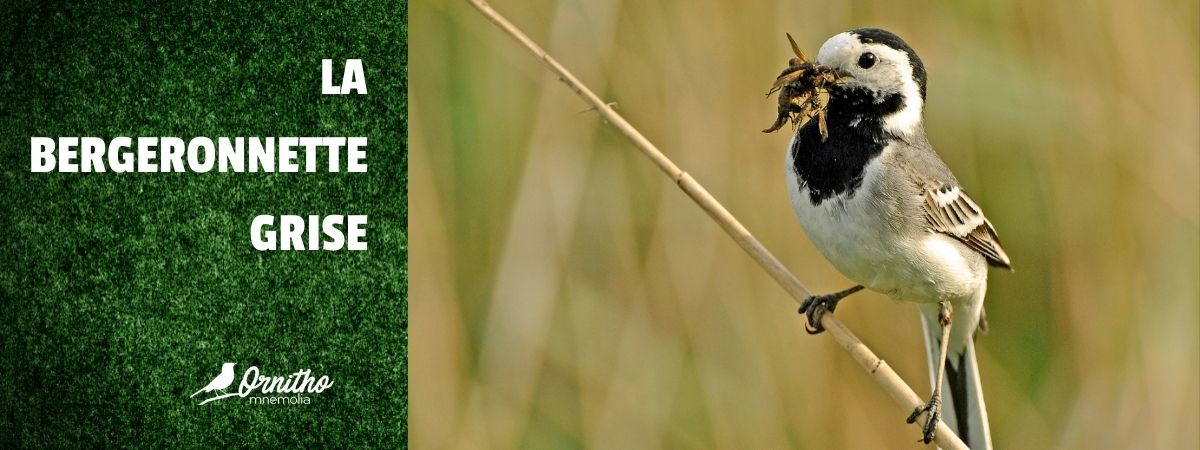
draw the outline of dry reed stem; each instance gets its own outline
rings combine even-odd
[[[482,0],[466,0],[486,17],[542,60],[556,75],[606,121],[626,137],[667,175],[712,218],[798,303],[811,295],[810,291],[725,208],[705,189],[689,175],[677,166],[610,106],[519,29]],[[827,331],[853,358],[907,413],[924,405],[924,401],[900,378],[888,364],[877,356],[831,313],[822,315],[821,323]],[[944,422],[938,422],[935,439],[941,449],[968,449],[965,445]]]

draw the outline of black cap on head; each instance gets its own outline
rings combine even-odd
[[[857,37],[861,43],[878,43],[903,52],[907,54],[913,71],[913,76],[919,87],[920,94],[923,100],[926,96],[926,90],[927,76],[926,71],[921,60],[910,46],[898,36],[886,30],[875,28],[862,28],[849,31]]]

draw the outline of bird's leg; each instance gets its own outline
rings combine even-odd
[[[806,330],[809,334],[818,334],[824,331],[824,329],[820,322],[821,317],[827,312],[833,312],[841,299],[864,288],[861,284],[838,292],[824,295],[814,296],[810,296],[803,301],[799,309],[799,313],[806,315],[807,319]]]
[[[939,362],[934,392],[929,402],[915,409],[905,421],[910,424],[914,423],[920,416],[927,413],[928,417],[923,427],[923,435],[922,440],[926,445],[933,441],[937,424],[940,420],[942,400],[941,396],[948,348],[948,344],[951,327],[953,309],[949,302],[942,302],[940,306],[939,321],[942,328],[942,334],[940,342]]]

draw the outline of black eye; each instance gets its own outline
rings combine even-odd
[[[867,52],[869,53],[863,53],[860,57],[857,64],[864,69],[868,69],[875,65],[877,58],[873,53]]]

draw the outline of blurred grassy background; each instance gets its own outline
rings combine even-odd
[[[773,100],[762,95],[790,55],[785,30],[812,53],[832,34],[864,25],[894,30],[916,48],[930,71],[927,129],[935,146],[997,226],[1018,272],[993,272],[987,306],[992,329],[977,344],[997,448],[1200,448],[1200,50],[1196,1],[1004,3],[913,2],[497,1],[493,4],[605,98],[729,208],[810,287],[823,293],[850,285],[811,247],[791,211],[782,175],[787,133],[760,134],[774,118]],[[411,179],[412,236],[411,445],[419,448],[922,448],[902,412],[828,337],[808,337],[789,297],[679,191],[537,62],[461,0],[412,2]],[[867,293],[844,303],[837,314],[923,395],[929,393],[916,308]]]

